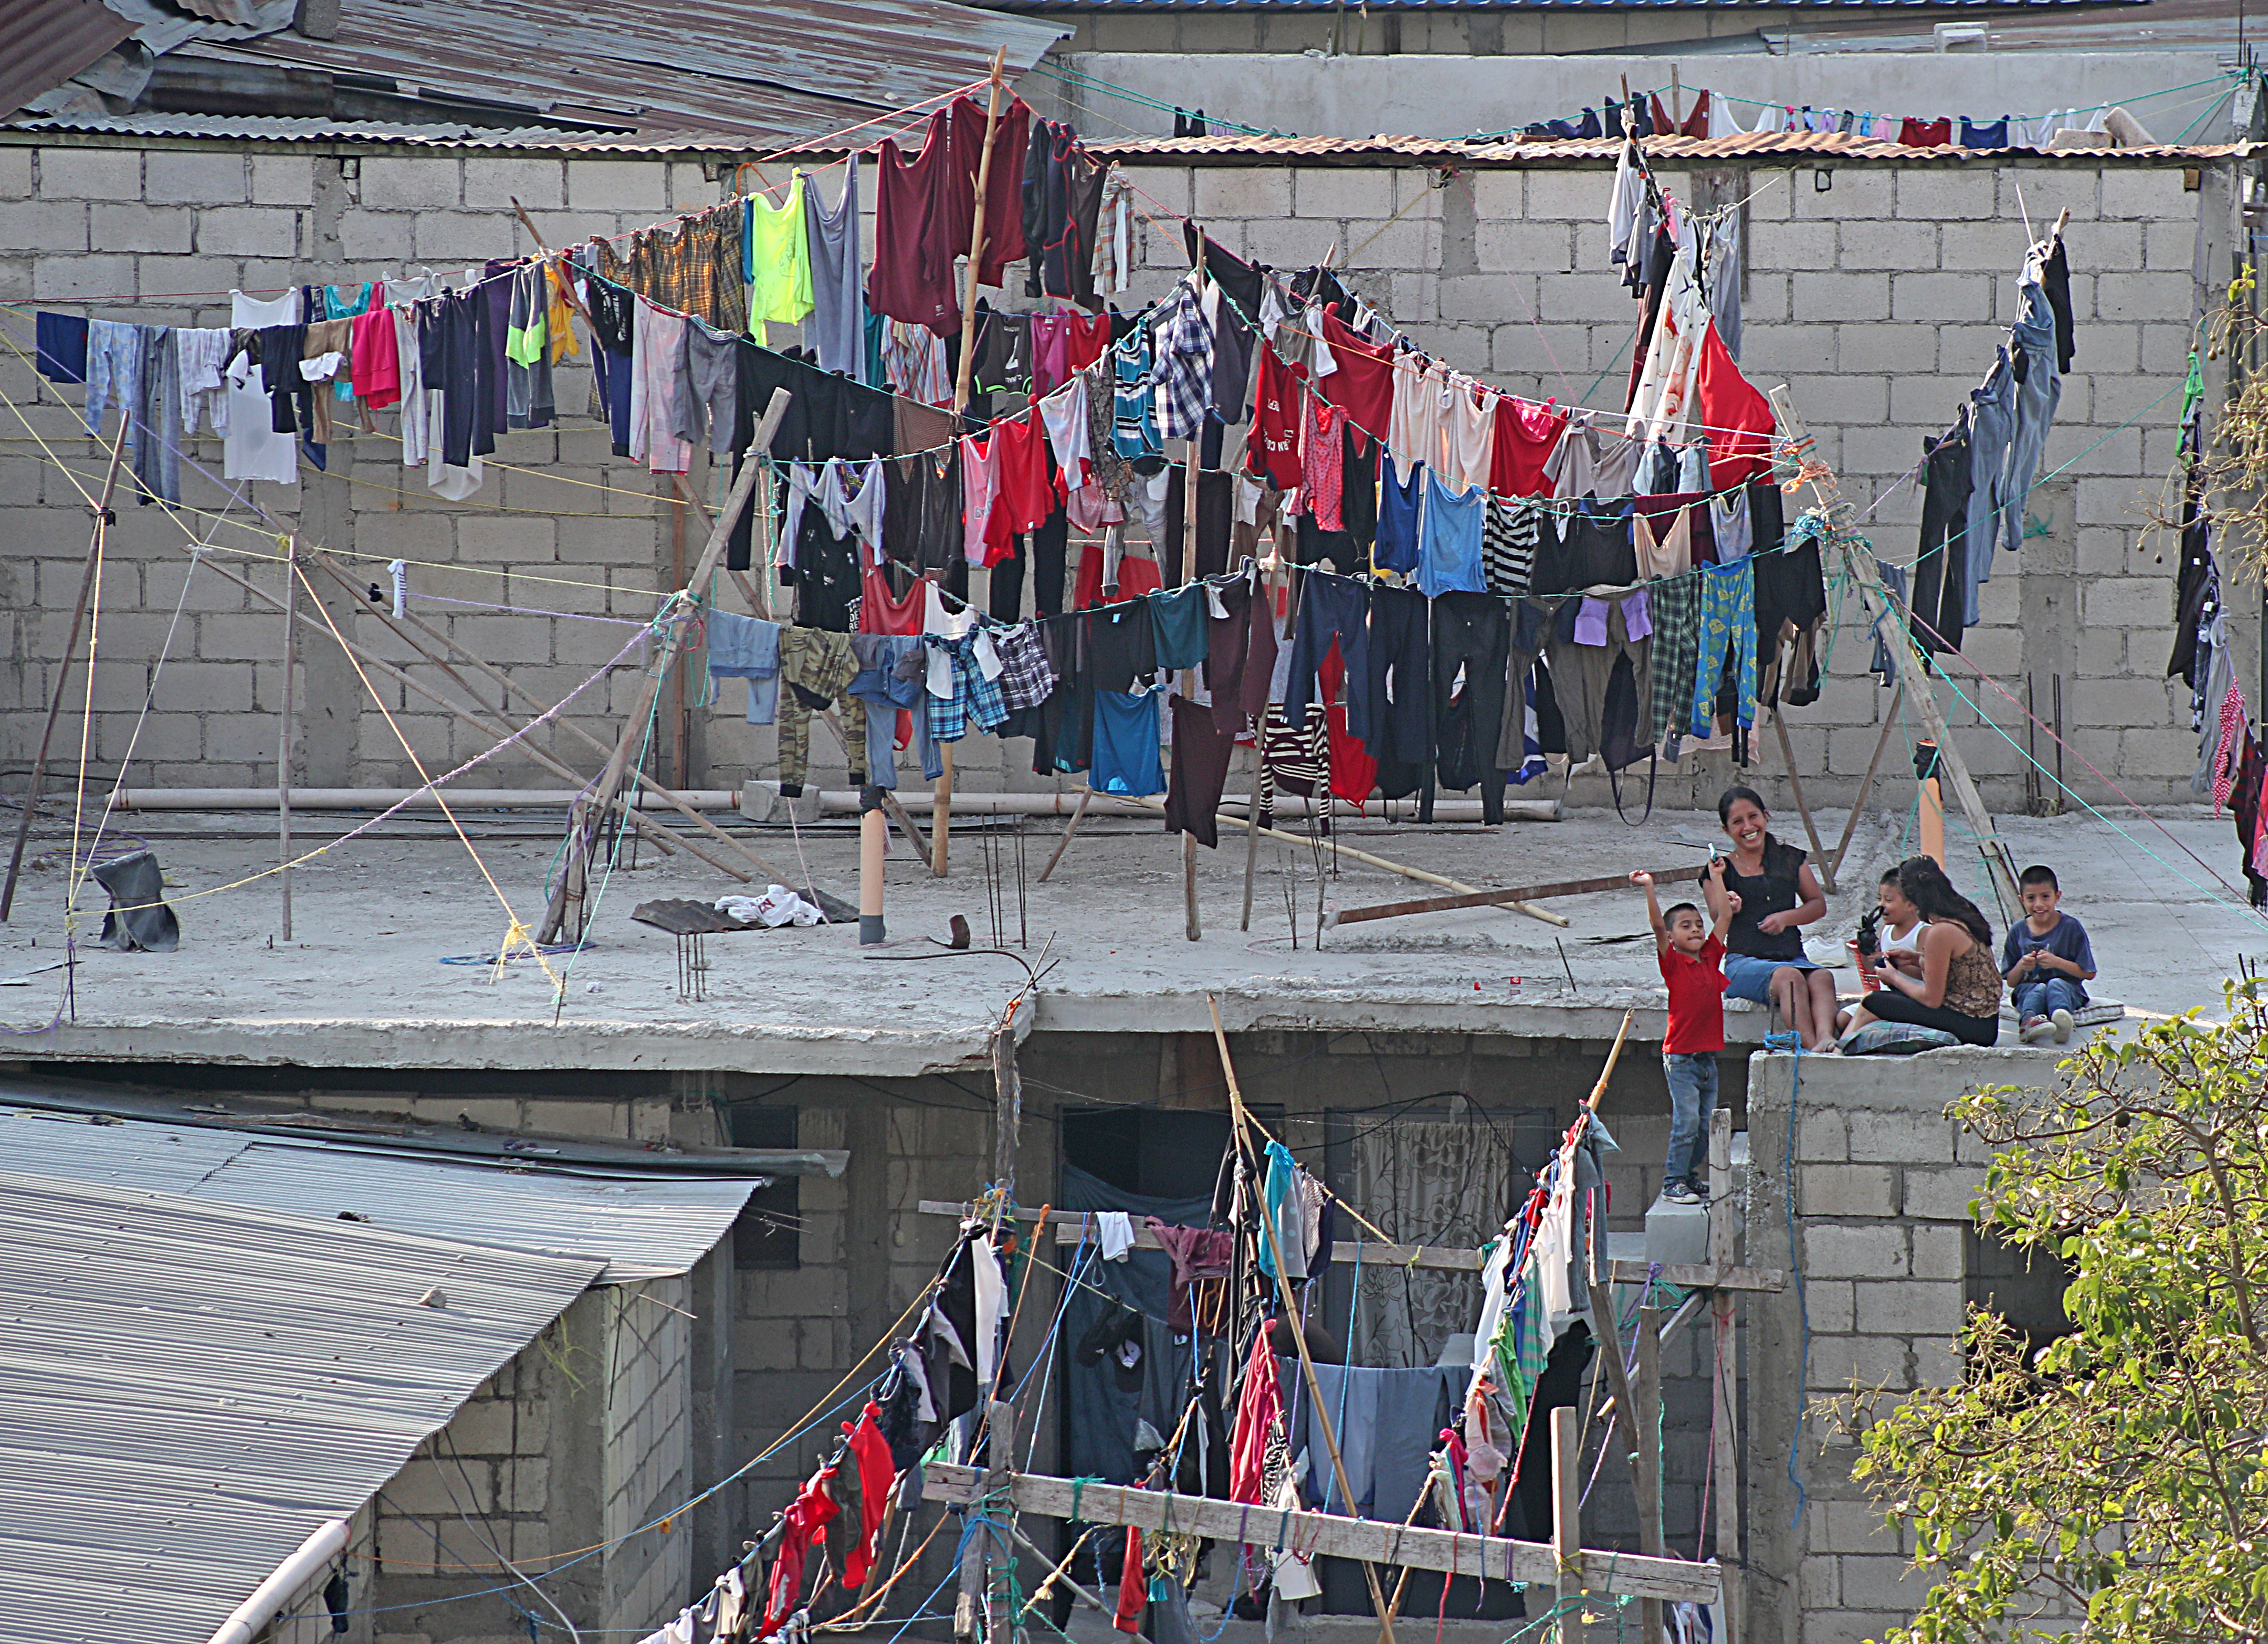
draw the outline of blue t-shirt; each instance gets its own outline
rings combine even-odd
[[[2044,936],[2034,934],[2028,920],[2017,920],[2010,928],[2003,943],[2002,972],[2011,970],[2026,953],[2039,950],[2077,965],[2080,970],[2091,972],[2097,969],[2085,928],[2074,917],[2065,914]],[[2078,979],[2058,970],[2038,969],[2026,978],[2027,982],[2058,979],[2078,986],[2083,1001],[2087,995]]]
[[[1166,793],[1167,786],[1160,758],[1159,695],[1152,693],[1132,694],[1098,689],[1094,693],[1093,745],[1089,781],[1094,791],[1124,796],[1143,796]]]

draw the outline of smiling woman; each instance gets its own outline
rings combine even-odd
[[[1769,813],[1755,789],[1738,785],[1727,789],[1718,803],[1719,818],[1734,847],[1728,855],[1714,859],[1701,878],[1713,923],[1727,891],[1741,899],[1726,936],[1727,996],[1772,1005],[1808,1050],[1821,1050],[1833,1045],[1836,996],[1833,977],[1805,958],[1800,927],[1820,919],[1825,912],[1825,899],[1805,852],[1781,842],[1769,832]]]

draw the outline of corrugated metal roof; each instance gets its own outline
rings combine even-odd
[[[198,1644],[322,1521],[357,1512],[477,1387],[544,1329],[589,1285],[599,1264],[423,1238],[383,1228],[18,1173],[0,1178],[0,1639],[134,1639],[155,1644]]]
[[[1158,137],[1089,143],[1089,152],[1109,160],[1175,163],[1351,165],[1391,163],[1515,167],[1594,161],[1612,165],[1620,154],[1621,138],[1468,142],[1385,135],[1365,138],[1294,137],[1224,135],[1186,138]],[[1645,153],[1653,163],[1702,162],[1791,157],[1924,164],[1940,161],[2061,160],[2096,163],[2165,164],[2242,157],[2267,144],[2150,145],[2119,149],[1922,148],[1839,133],[1746,133],[1710,139],[1661,136],[1645,140]]]
[[[375,1226],[487,1246],[594,1261],[602,1266],[597,1282],[614,1284],[687,1272],[726,1235],[760,1179],[707,1179],[559,1171],[538,1162],[491,1165],[452,1163],[348,1141],[261,1137],[238,1131],[128,1120],[102,1122],[35,1110],[0,1110],[0,1158],[19,1173],[239,1204],[332,1220],[350,1215]]]
[[[1831,10],[1871,11],[1889,7],[1938,9],[1947,7],[2006,10],[2151,4],[2151,0],[1366,0],[1369,10],[1617,11],[1679,10],[1804,11]],[[1122,11],[1127,10],[1212,11],[1324,11],[1332,9],[1339,0],[986,0],[986,4],[1010,11],[1046,14]]]
[[[639,139],[770,146],[816,136],[938,97],[984,77],[993,49],[1005,47],[1010,73],[1026,70],[1067,29],[943,0],[771,0],[755,11],[736,0],[617,0],[588,12],[538,0],[453,0],[443,14],[414,0],[346,0],[336,39],[319,41],[285,32],[219,49],[248,61],[358,75],[440,95],[526,110],[532,125],[548,115],[617,125]]]
[[[0,40],[7,41],[8,52],[0,61],[0,114],[11,114],[85,70],[131,35],[135,26],[95,0],[0,0]]]
[[[65,113],[18,119],[9,125],[18,130],[178,137],[282,141],[321,140],[458,145],[477,138],[481,146],[585,144],[593,134],[546,126],[502,129],[457,123],[416,124],[303,117],[147,113],[125,115]]]

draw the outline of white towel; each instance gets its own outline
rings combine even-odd
[[[1134,1244],[1135,1234],[1130,1214],[1120,1211],[1096,1212],[1098,1242],[1103,1259],[1122,1262]]]

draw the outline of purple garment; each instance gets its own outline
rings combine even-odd
[[[1189,1289],[1194,1281],[1225,1277],[1229,1273],[1233,1247],[1233,1235],[1226,1229],[1194,1229],[1170,1225],[1153,1216],[1145,1218],[1145,1228],[1154,1235],[1173,1266],[1170,1285],[1168,1322],[1178,1332],[1193,1328]]]
[[[1608,603],[1602,598],[1587,597],[1581,600],[1573,627],[1573,640],[1578,645],[1603,646],[1608,643],[1607,623]]]
[[[1641,589],[1626,598],[1622,603],[1626,638],[1632,642],[1650,637],[1653,632],[1650,616],[1650,601],[1647,591]]]

